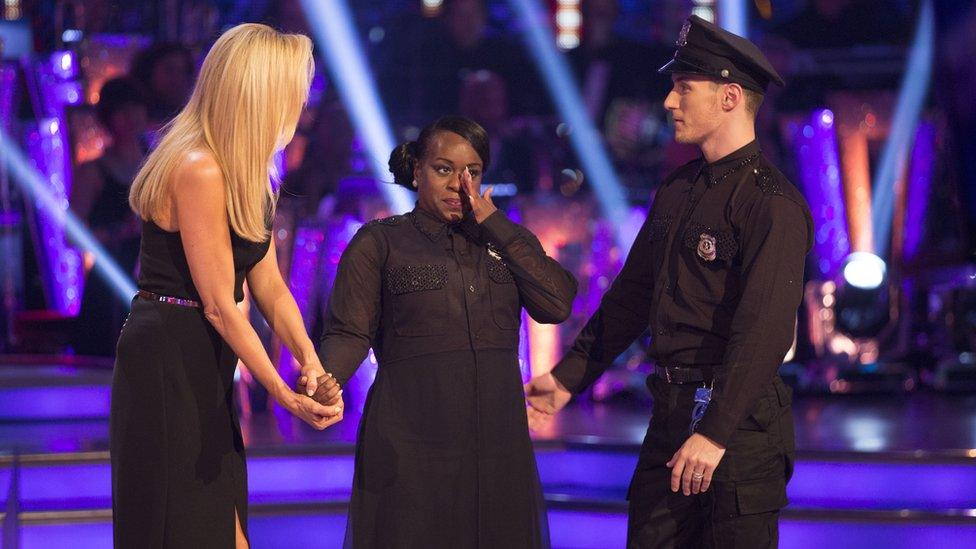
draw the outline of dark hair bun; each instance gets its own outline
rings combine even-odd
[[[389,170],[394,175],[394,183],[405,187],[411,190],[414,190],[412,183],[414,176],[414,170],[417,160],[415,154],[416,142],[407,142],[399,145],[391,153],[388,164]]]

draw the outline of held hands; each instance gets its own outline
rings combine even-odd
[[[480,183],[476,186],[470,171],[467,167],[459,175],[460,178],[462,199],[468,203],[477,223],[481,223],[497,210],[491,198],[493,191],[493,187],[488,188],[483,195],[479,195],[480,189]]]
[[[341,397],[327,405],[323,404],[304,394],[289,391],[282,391],[282,393],[276,400],[291,413],[318,430],[322,430],[342,420],[344,407]]]
[[[331,384],[339,385],[330,374],[326,373],[318,358],[314,357],[305,361],[302,365],[300,371],[300,376],[297,381],[297,392],[304,394],[311,397],[317,392],[321,377],[326,376],[331,379]]]
[[[303,394],[307,395],[315,401],[326,406],[332,406],[339,405],[342,401],[342,390],[339,384],[331,374],[326,373],[315,379],[304,376],[300,377],[297,383],[298,391]],[[312,391],[309,388],[310,384],[314,384],[316,390]]]
[[[556,413],[560,411],[570,400],[572,395],[566,388],[561,385],[551,373],[545,373],[530,380],[524,387],[527,404],[527,412],[529,427],[534,431],[544,428]]]
[[[665,466],[672,468],[671,483],[672,492],[677,492],[680,488],[685,495],[704,493],[710,486],[713,474],[727,450],[703,435],[696,433],[691,435]]]
[[[295,415],[299,417],[320,431],[342,420],[344,409],[344,404],[341,397],[342,392],[338,383],[332,375],[325,372],[320,363],[316,360],[302,365],[300,377],[297,381],[297,393],[290,393],[282,398],[282,405]]]

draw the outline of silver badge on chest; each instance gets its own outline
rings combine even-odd
[[[717,255],[716,242],[716,238],[706,233],[701,233],[697,249],[697,255],[702,259],[709,262],[714,261]]]

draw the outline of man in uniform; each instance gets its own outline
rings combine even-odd
[[[629,490],[628,547],[776,547],[779,510],[787,504],[786,484],[791,475],[795,449],[790,394],[777,371],[792,343],[803,281],[805,257],[811,246],[812,222],[807,204],[798,190],[764,158],[755,136],[755,116],[768,84],[784,82],[754,44],[693,15],[681,29],[674,58],[658,71],[670,74],[674,84],[663,105],[673,116],[677,141],[697,144],[703,157],[676,170],[660,186],[650,213],[634,243],[624,267],[567,354],[550,373],[536,377],[526,387],[530,423],[538,427],[593,382],[649,326],[652,334],[649,354],[657,363],[648,384],[654,398],[653,414]]]

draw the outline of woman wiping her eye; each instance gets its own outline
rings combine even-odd
[[[494,207],[490,190],[481,192],[481,176],[490,161],[486,131],[468,119],[448,116],[424,128],[417,140],[395,148],[388,163],[397,183],[419,192],[416,208],[408,214],[374,221],[361,228],[342,255],[319,351],[321,363],[344,384],[373,347],[379,369],[369,395],[359,431],[353,489],[346,534],[346,547],[479,547],[540,548],[549,546],[547,518],[528,430],[518,358],[519,330],[522,308],[539,323],[560,323],[569,316],[577,281],[544,251],[537,238]]]

